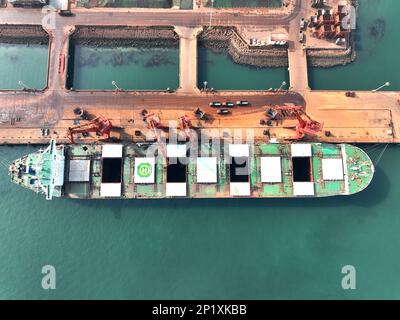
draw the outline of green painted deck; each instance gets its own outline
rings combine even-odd
[[[370,182],[373,175],[373,170],[369,165],[370,160],[366,153],[360,149],[352,147],[353,146],[346,145],[347,162],[349,182],[349,192],[352,194],[364,189],[368,186]]]

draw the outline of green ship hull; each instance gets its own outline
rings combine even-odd
[[[294,143],[268,143],[234,144],[211,143],[201,144],[195,148],[182,144],[171,144],[160,147],[155,157],[150,151],[158,144],[100,144],[58,145],[53,140],[47,148],[25,156],[14,161],[10,167],[10,174],[12,182],[38,193],[44,194],[48,200],[57,197],[86,199],[185,198],[228,198],[237,197],[270,198],[320,197],[354,194],[363,190],[370,184],[374,174],[374,166],[367,154],[359,148],[348,144]]]

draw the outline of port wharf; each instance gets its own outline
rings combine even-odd
[[[0,144],[38,144],[47,143],[52,139],[65,143],[70,142],[66,131],[77,120],[73,110],[78,106],[83,106],[90,114],[106,116],[122,133],[118,138],[127,142],[143,139],[148,129],[142,118],[141,111],[147,109],[161,113],[163,122],[175,121],[185,113],[192,118],[198,128],[223,137],[226,129],[253,130],[255,139],[266,140],[273,138],[283,140],[294,140],[296,121],[288,119],[267,127],[259,121],[265,117],[266,106],[291,104],[304,107],[310,117],[324,123],[324,130],[312,141],[332,143],[400,143],[400,93],[392,91],[358,91],[354,93],[355,97],[348,97],[344,91],[318,91],[309,89],[307,72],[308,64],[306,47],[297,40],[301,29],[299,22],[310,10],[308,2],[299,0],[279,14],[276,10],[267,11],[213,10],[206,8],[191,11],[171,9],[128,9],[96,8],[89,10],[82,8],[73,9],[74,16],[63,17],[54,12],[44,13],[39,9],[1,8],[0,13],[0,29],[4,31],[11,26],[43,26],[49,36],[49,55],[47,87],[42,90],[0,90]],[[118,26],[157,28],[172,28],[179,39],[180,57],[179,88],[175,91],[83,91],[67,89],[66,83],[70,39],[78,27],[90,27],[95,26],[112,28]],[[198,37],[205,29],[210,27],[210,19],[215,27],[270,29],[286,29],[288,36],[287,51],[290,81],[290,90],[260,91],[222,91],[214,92],[199,90],[197,82],[197,55]],[[209,101],[248,100],[252,105],[247,108],[238,108],[229,116],[213,115],[212,121],[198,121],[192,112],[199,107],[207,113],[215,112],[209,106]],[[44,137],[41,133],[41,128],[48,128],[50,133]],[[80,141],[95,141],[97,137],[89,136]],[[134,134],[138,131],[144,132],[141,137]]]

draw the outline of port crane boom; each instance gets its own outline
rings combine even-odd
[[[323,123],[318,122],[310,118],[306,113],[303,106],[289,105],[282,105],[280,106],[274,106],[269,110],[273,111],[267,111],[267,114],[274,119],[276,119],[279,111],[281,115],[280,119],[290,118],[294,117],[298,121],[298,125],[296,127],[296,140],[300,140],[307,136],[315,136],[323,130]],[[304,118],[302,117],[304,114]]]
[[[74,143],[74,135],[77,134],[81,133],[83,134],[87,134],[91,132],[95,132],[97,134],[101,135],[107,139],[109,139],[112,126],[112,124],[109,119],[108,119],[104,117],[100,116],[85,124],[72,127],[68,128],[68,135],[70,139],[71,143]]]

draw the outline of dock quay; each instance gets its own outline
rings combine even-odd
[[[339,143],[400,143],[400,92],[388,91],[356,91],[354,97],[348,97],[344,91],[317,91],[309,89],[307,73],[307,49],[297,38],[300,31],[299,19],[307,14],[308,1],[297,0],[293,8],[281,15],[249,12],[237,14],[229,10],[196,9],[192,11],[169,9],[73,9],[74,17],[62,17],[54,12],[44,13],[36,9],[18,9],[10,7],[0,9],[0,25],[42,25],[50,36],[47,88],[40,90],[0,90],[0,144],[41,144],[53,139],[65,143],[70,142],[66,130],[77,123],[74,109],[82,106],[90,115],[102,115],[108,118],[119,131],[118,139],[126,141],[141,141],[149,130],[143,120],[142,111],[146,109],[159,114],[162,123],[167,124],[186,114],[195,126],[210,135],[226,136],[226,131],[231,130],[230,134],[252,130],[255,138],[265,141],[269,139],[290,140],[295,139],[296,120],[286,119],[268,126],[262,123],[268,106],[291,104],[304,107],[308,116],[324,124],[324,131],[311,139],[316,142]],[[97,91],[69,90],[66,86],[69,40],[77,26],[172,26],[179,37],[180,59],[179,88],[174,92],[156,91],[127,91],[123,90]],[[288,54],[290,90],[260,91],[201,91],[197,82],[197,37],[203,28],[210,25],[210,20],[213,26],[238,27],[249,26],[263,30],[284,29],[288,31]],[[229,116],[216,114],[216,110],[209,106],[210,101],[229,101],[248,100],[252,106],[244,108],[234,108]],[[198,107],[212,117],[206,121],[197,119],[194,112]],[[97,140],[95,135],[77,139],[83,141]],[[44,136],[40,133],[43,128],[49,129],[49,134]],[[60,71],[61,60],[64,67]]]

